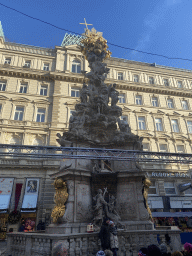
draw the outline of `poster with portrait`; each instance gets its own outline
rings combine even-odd
[[[14,178],[0,178],[0,210],[7,210],[9,207],[11,195],[12,194],[13,184]]]
[[[33,178],[27,178],[26,183],[25,193],[24,196],[22,206],[22,212],[35,212],[36,210],[38,196],[39,186],[39,179]]]

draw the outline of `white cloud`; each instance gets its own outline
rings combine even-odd
[[[181,0],[165,0],[164,2],[157,5],[153,11],[153,12],[148,15],[144,21],[144,32],[139,40],[135,49],[138,50],[144,51],[144,50],[148,44],[149,46],[149,44],[152,39],[153,32],[161,25],[164,18],[167,12],[173,5],[180,4],[181,2]],[[132,54],[136,54],[139,52],[133,51],[132,50]]]

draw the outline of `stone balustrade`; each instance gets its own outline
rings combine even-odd
[[[69,235],[55,234],[37,233],[39,232],[23,233],[18,232],[16,233],[7,233],[7,255],[18,256],[26,255],[29,256],[35,256],[39,255],[46,256],[52,255],[52,251],[55,245],[58,241],[62,242],[65,246],[68,256],[87,256],[96,255],[96,253],[100,248],[100,242],[97,232],[91,233],[82,233]],[[167,234],[170,238],[170,241],[167,249],[171,252],[178,250],[181,250],[180,231],[178,230],[151,230],[149,231],[118,231],[119,245],[119,249],[118,256],[137,256],[139,248],[153,244],[158,244],[157,237],[158,236],[161,243],[166,242],[166,238]]]

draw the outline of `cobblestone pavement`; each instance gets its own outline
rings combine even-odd
[[[0,241],[0,254],[1,256],[6,255],[4,254],[6,250],[7,242],[5,241]]]

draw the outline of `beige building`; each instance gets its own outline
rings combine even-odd
[[[80,41],[79,37],[69,35],[65,36],[61,46],[56,46],[55,49],[51,49],[6,42],[1,28],[0,35],[0,134],[1,144],[48,145],[58,146],[56,139],[56,133],[61,133],[68,128],[70,115],[79,99],[79,91],[82,85],[84,77],[81,71],[89,71],[88,63],[82,55],[76,42]],[[123,115],[127,120],[133,133],[143,137],[143,150],[152,151],[186,153],[192,153],[191,143],[192,139],[192,71],[144,63],[115,58],[111,58],[106,61],[111,72],[106,77],[106,84],[116,83],[119,91],[119,105],[123,110]],[[1,158],[0,178],[14,178],[12,191],[7,207],[10,211],[14,209],[15,203],[14,196],[17,184],[23,184],[21,191],[18,209],[27,207],[22,207],[26,190],[28,179],[38,179],[37,201],[33,215],[38,220],[50,215],[53,204],[53,187],[48,175],[59,168],[59,161],[8,159]],[[141,166],[146,170],[153,183],[150,192],[149,203],[152,209],[175,211],[179,209],[192,209],[192,190],[180,193],[177,185],[191,180],[190,166],[177,164],[162,164],[146,163]]]

